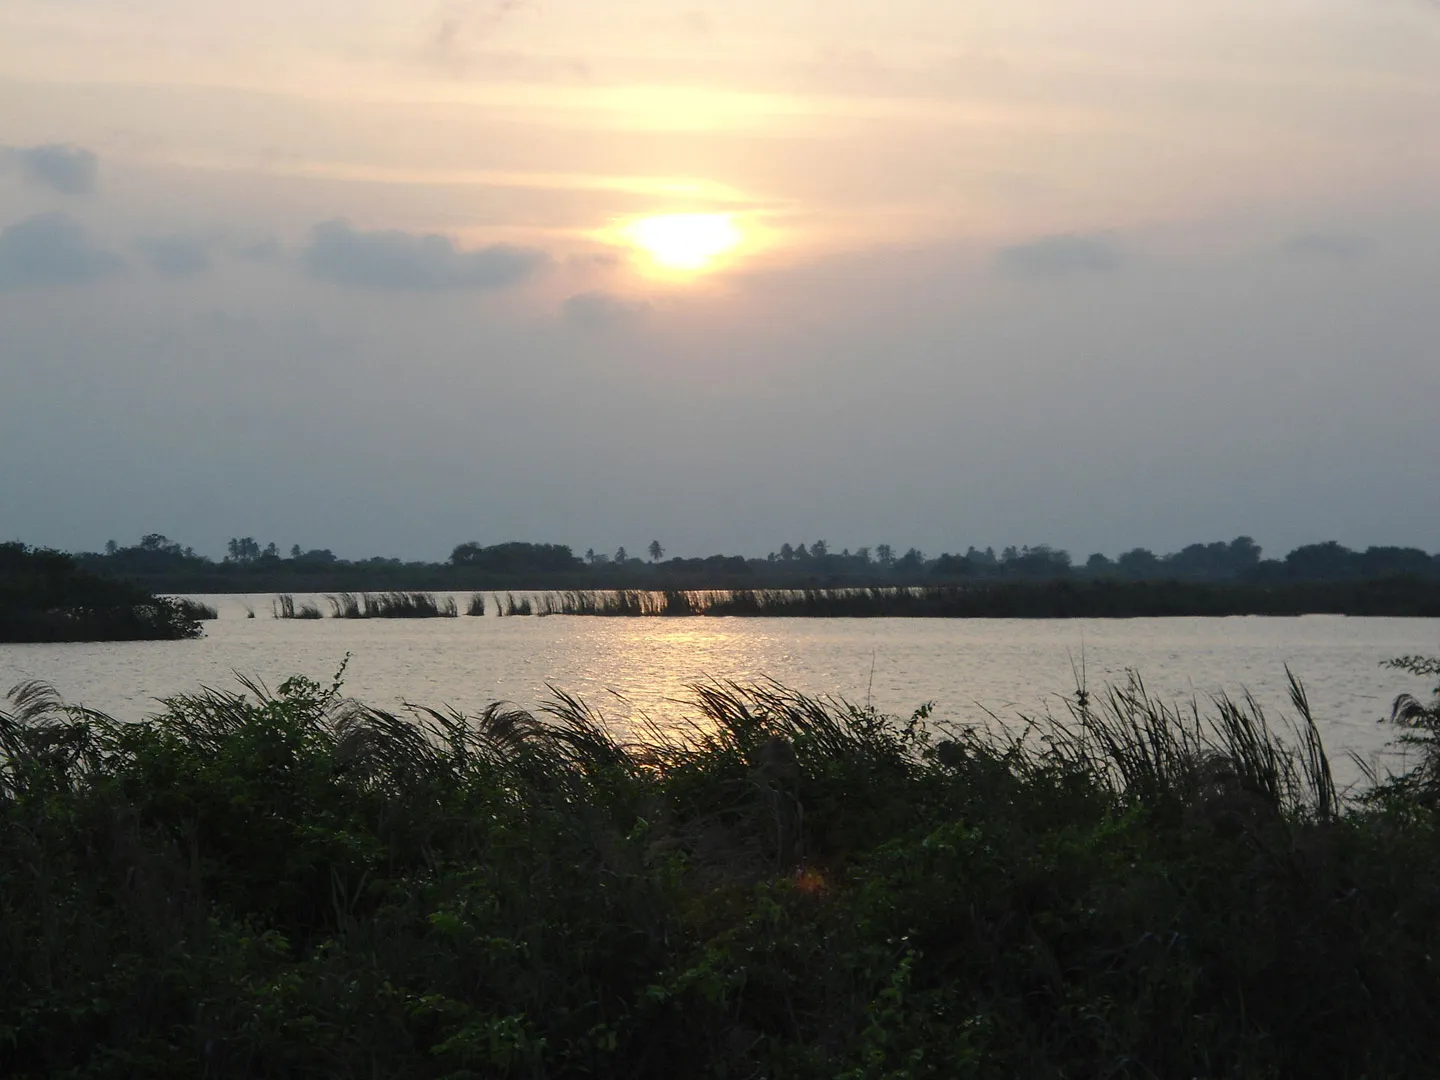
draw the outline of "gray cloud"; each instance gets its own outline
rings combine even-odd
[[[274,262],[281,258],[284,253],[280,243],[271,236],[244,243],[233,249],[233,256],[246,262],[263,263]]]
[[[209,269],[211,260],[208,244],[202,240],[181,235],[146,236],[137,241],[136,246],[153,270],[166,277],[187,277],[197,275]]]
[[[334,220],[315,225],[303,259],[312,276],[340,284],[372,288],[429,291],[457,289],[498,289],[516,284],[533,275],[550,260],[540,250],[508,245],[495,245],[468,251],[459,250],[448,237],[433,234],[417,235],[395,230],[360,232],[343,220]]]
[[[104,276],[119,270],[123,263],[117,255],[95,246],[83,227],[67,214],[47,211],[5,228],[0,234],[0,289],[76,283]]]
[[[1283,253],[1295,259],[1308,260],[1351,261],[1364,256],[1369,250],[1369,243],[1365,238],[1342,234],[1310,233],[1291,238],[1283,247]]]
[[[14,147],[3,150],[3,158],[16,166],[26,181],[68,195],[88,194],[94,190],[98,173],[98,157],[92,152],[80,147],[63,144],[52,144],[29,147]]]
[[[650,310],[650,303],[639,300],[631,300],[602,291],[591,291],[570,296],[562,305],[561,310],[563,318],[572,325],[585,329],[603,329],[637,321],[645,316]]]
[[[996,252],[993,262],[995,269],[1004,274],[1021,277],[1058,277],[1082,274],[1111,272],[1119,268],[1124,259],[1113,238],[1106,235],[1087,235],[1065,234],[1040,238],[1035,241],[1003,248]]]

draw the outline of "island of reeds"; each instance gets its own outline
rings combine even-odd
[[[1338,793],[1302,687],[1293,683],[1293,719],[1280,725],[1247,698],[1171,707],[1139,683],[1076,693],[1067,712],[992,731],[949,728],[925,706],[903,719],[770,686],[699,685],[691,728],[624,741],[584,704],[560,693],[537,714],[498,704],[475,716],[421,708],[399,715],[342,699],[338,679],[172,697],[152,719],[127,724],[62,702],[37,683],[15,688],[0,724],[0,1074],[17,1078],[243,1077],[964,1078],[1416,1077],[1434,1075],[1440,998],[1440,700],[1397,699],[1392,719],[1410,742],[1407,770]],[[1440,676],[1440,663],[1410,658],[1401,667]]]
[[[198,603],[156,596],[135,585],[83,570],[72,556],[53,551],[31,549],[19,543],[0,543],[0,642],[60,642],[118,640],[161,640],[191,638],[200,635],[200,620],[216,617],[214,609]]]

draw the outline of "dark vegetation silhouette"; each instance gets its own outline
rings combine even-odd
[[[1302,583],[1214,585],[1200,583],[1097,581],[986,582],[959,586],[843,588],[786,590],[564,590],[538,595],[537,614],[596,616],[876,617],[963,618],[1088,618],[1251,615],[1292,616],[1311,613],[1440,617],[1440,584],[1390,579],[1336,583]]]
[[[565,545],[510,542],[485,546],[474,541],[456,546],[445,563],[404,562],[386,557],[345,561],[327,549],[303,551],[296,544],[284,558],[274,543],[262,546],[251,537],[231,539],[227,557],[217,563],[154,533],[130,548],[108,543],[106,552],[75,555],[83,569],[129,579],[160,592],[232,592],[319,593],[433,590],[472,591],[609,588],[630,589],[784,589],[942,585],[1018,581],[1174,581],[1192,583],[1269,585],[1348,582],[1397,578],[1440,582],[1440,557],[1415,548],[1373,547],[1358,553],[1333,542],[1303,546],[1278,559],[1266,559],[1251,538],[1189,546],[1167,556],[1136,548],[1112,558],[1097,552],[1078,564],[1068,552],[1046,546],[975,549],[931,558],[914,547],[899,555],[890,545],[835,552],[823,540],[782,547],[764,558],[719,555],[666,559],[659,540],[648,544],[649,561],[630,557],[622,546],[613,556],[588,550],[582,558]]]
[[[693,727],[624,742],[584,703],[559,692],[536,714],[498,703],[476,715],[418,708],[398,715],[343,699],[338,676],[328,688],[306,679],[171,697],[153,719],[127,723],[63,703],[39,683],[14,688],[0,721],[0,1075],[30,1078],[327,1076],[444,1077],[1103,1077],[1409,1077],[1434,1073],[1440,944],[1440,700],[1401,696],[1391,717],[1410,741],[1412,769],[1340,796],[1302,688],[1292,680],[1292,722],[1276,724],[1249,698],[1167,705],[1135,678],[1097,692],[1081,686],[1064,711],[996,730],[950,729],[925,706],[905,719],[768,685],[697,685]],[[1401,660],[1410,674],[1440,674],[1440,662]]]
[[[19,543],[0,544],[0,642],[42,642],[181,639],[200,636],[200,619],[215,617],[214,610],[204,605],[158,597],[132,584],[83,570],[71,556],[53,551],[31,549]]]
[[[1333,542],[1300,547],[1278,560],[1265,560],[1252,539],[1194,545],[1163,557],[1139,548],[1111,558],[1095,553],[1078,567],[1067,552],[1045,546],[976,550],[930,558],[913,547],[900,556],[888,545],[834,553],[824,541],[783,546],[763,560],[729,556],[665,560],[658,540],[649,544],[649,562],[625,554],[576,556],[563,544],[460,544],[446,563],[403,563],[395,559],[341,560],[327,550],[305,552],[294,545],[288,558],[249,537],[231,540],[227,557],[218,563],[153,533],[131,548],[109,543],[104,554],[32,553],[37,560],[52,559],[51,589],[65,590],[60,579],[78,573],[126,583],[105,615],[39,617],[28,599],[27,634],[94,632],[122,636],[177,633],[197,620],[215,617],[212,608],[181,606],[172,626],[175,602],[148,598],[141,618],[138,597],[154,593],[273,591],[276,618],[315,619],[323,615],[317,604],[292,600],[300,592],[327,594],[335,617],[372,618],[448,617],[459,613],[454,601],[436,593],[493,593],[499,615],[550,614],[912,615],[939,617],[1103,617],[1322,614],[1440,616],[1440,558],[1414,548],[1374,547],[1358,553]],[[34,585],[36,561],[22,575],[21,562],[30,550],[11,543],[9,562],[1,565],[17,613],[21,578]],[[562,594],[540,602],[527,594],[539,591]],[[128,603],[134,610],[128,620],[113,615]]]

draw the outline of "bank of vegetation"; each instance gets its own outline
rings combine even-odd
[[[531,595],[510,593],[492,596],[489,606],[483,594],[471,594],[466,614],[483,617],[492,606],[498,616],[563,615],[605,617],[729,616],[733,617],[1100,618],[1331,614],[1362,616],[1440,617],[1440,585],[1399,580],[1247,586],[1168,582],[1067,581],[990,583],[966,585],[778,590],[564,590]],[[376,596],[345,594],[328,597],[335,618],[412,618],[457,616],[455,599],[419,593]],[[296,607],[293,597],[282,595],[274,601],[278,618],[322,618],[313,602]]]
[[[127,724],[63,704],[38,684],[16,689],[0,723],[0,1074],[12,1077],[845,1077],[1373,1077],[1431,1076],[1440,1026],[1440,703],[1402,698],[1393,716],[1412,740],[1411,770],[1341,797],[1298,684],[1292,728],[1275,727],[1252,701],[1217,700],[1189,709],[1157,702],[1139,682],[1074,697],[1068,712],[1005,731],[947,730],[923,708],[906,721],[768,686],[699,686],[693,728],[625,743],[580,702],[560,694],[538,715],[496,705],[475,717],[423,709],[404,716],[345,702],[337,690],[297,677],[277,688],[173,697],[152,720]],[[1435,661],[1407,660],[1412,673],[1440,675]]]
[[[1174,582],[1067,581],[1063,580],[918,587],[833,588],[794,590],[569,590],[538,596],[538,614],[608,616],[873,617],[962,618],[1082,618],[1326,614],[1440,617],[1440,585],[1402,580],[1276,584],[1215,584]]]
[[[0,642],[52,642],[179,639],[199,636],[201,619],[214,617],[214,610],[203,605],[156,596],[135,585],[83,570],[70,555],[52,551],[31,549],[19,543],[0,543]]]
[[[1261,548],[1246,536],[1226,542],[1197,543],[1163,556],[1139,547],[1112,557],[1096,552],[1083,561],[1048,545],[977,549],[931,556],[912,547],[902,553],[886,544],[834,552],[824,541],[784,545],[761,559],[719,554],[701,558],[667,558],[660,543],[651,543],[646,560],[619,549],[613,554],[574,551],[566,545],[538,543],[459,544],[444,562],[404,562],[395,558],[342,559],[326,548],[306,551],[296,546],[285,556],[273,543],[263,547],[249,537],[231,540],[228,554],[218,562],[155,533],[130,546],[108,545],[106,552],[76,555],[84,569],[125,579],[159,593],[344,593],[617,590],[655,591],[836,589],[1101,582],[1235,586],[1237,598],[1250,589],[1385,582],[1440,587],[1440,557],[1415,548],[1375,547],[1356,552],[1332,542],[1301,546],[1280,558],[1263,558]]]

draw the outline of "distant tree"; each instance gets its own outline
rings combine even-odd
[[[1048,579],[1067,576],[1070,572],[1071,558],[1068,552],[1052,548],[1048,545],[1038,545],[1034,547],[1024,546],[1018,553],[1008,548],[1000,566],[1001,572],[1007,576],[1035,579]]]
[[[1097,552],[1090,555],[1087,560],[1085,566],[1087,572],[1095,576],[1103,576],[1113,573],[1116,565],[1106,555]]]
[[[828,543],[822,539],[814,542],[811,546],[811,555],[816,558],[823,558],[827,556],[828,552]]]
[[[1232,564],[1238,572],[1243,572],[1257,565],[1261,561],[1262,549],[1250,536],[1240,536],[1230,542],[1229,549],[1230,559]]]
[[[338,561],[336,557],[330,549],[314,549],[307,552],[302,550],[298,555],[298,544],[292,551],[292,558],[296,560],[307,564],[324,565],[332,564]]]
[[[867,565],[871,559],[871,552],[869,547],[859,547],[854,554],[854,558]]]
[[[1422,550],[1414,548],[1372,547],[1355,557],[1360,575],[1367,578],[1405,577],[1435,577],[1440,569],[1433,558]]]
[[[896,560],[894,555],[892,546],[888,544],[880,544],[876,546],[876,560],[883,569],[888,569],[894,565]]]
[[[105,553],[110,556],[114,556],[118,550],[118,545],[116,541],[112,539],[106,541],[105,546]]]
[[[628,561],[628,554],[624,546],[620,546],[617,550],[614,556],[614,560],[616,564],[623,565]]]
[[[652,540],[648,548],[648,553],[652,562],[658,563],[664,554],[664,550],[658,540]]]
[[[486,546],[473,542],[468,542],[457,546],[451,553],[450,562],[453,566],[474,568],[489,573],[511,576],[571,571],[580,564],[567,545],[512,542]]]
[[[976,572],[976,568],[966,556],[947,554],[940,555],[929,572],[935,577],[964,577],[972,575]]]
[[[262,553],[261,557],[268,560],[278,560],[280,556],[277,545],[272,541],[266,545]]]
[[[1360,568],[1356,553],[1333,540],[1322,543],[1302,546],[1288,553],[1284,561],[1287,577],[1299,580],[1334,580],[1356,576]]]
[[[587,548],[584,557],[585,562],[594,566],[596,559],[596,554],[593,548]]]
[[[795,552],[792,546],[788,542],[782,544],[779,554],[780,559],[786,561],[792,561],[795,557]]]
[[[796,559],[806,560],[810,558],[810,553],[804,543],[802,543],[796,546],[794,553]]]
[[[1160,572],[1161,562],[1149,549],[1135,548],[1119,556],[1116,562],[1117,571],[1125,577],[1138,579],[1155,577]]]
[[[293,560],[299,560],[302,556],[302,550],[299,544],[294,544],[290,550],[290,558]]]
[[[972,545],[967,550],[965,558],[978,569],[988,570],[998,564],[993,548],[989,547],[983,551],[978,550]]]
[[[227,545],[228,556],[231,561],[244,563],[253,561],[261,555],[261,549],[252,536],[244,538],[231,538]]]

